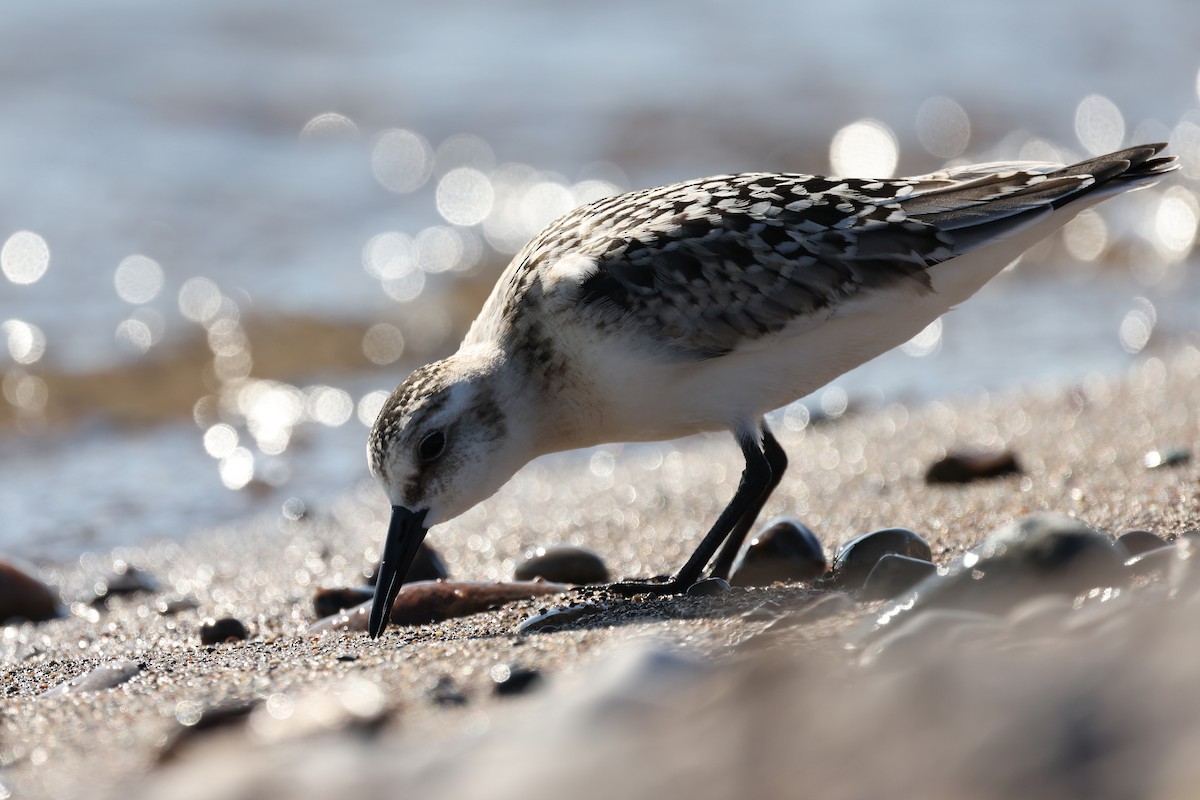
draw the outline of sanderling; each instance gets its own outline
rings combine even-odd
[[[1165,143],[1134,147],[1072,165],[1020,162],[962,166],[912,178],[871,180],[763,173],[718,176],[614,196],[582,206],[550,224],[512,259],[455,355],[415,370],[387,399],[368,439],[368,462],[393,507],[369,623],[370,636],[378,637],[416,551],[429,528],[452,518],[497,491],[521,466],[540,454],[619,441],[663,440],[707,430],[731,430],[744,454],[745,468],[733,497],[681,570],[670,581],[613,585],[623,593],[684,591],[716,555],[712,573],[724,577],[753,522],[787,467],[787,456],[764,422],[764,413],[805,396],[843,373],[911,338],[944,312],[965,300],[1025,250],[1104,197],[1151,184],[1176,167],[1174,157],[1158,156]]]

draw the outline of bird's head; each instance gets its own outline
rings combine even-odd
[[[509,398],[495,356],[461,353],[418,369],[391,393],[373,427],[367,446],[370,468],[392,505],[392,516],[381,562],[369,629],[373,638],[383,631],[392,603],[428,529],[463,512],[495,492],[530,458],[531,445],[519,419],[514,419]]]

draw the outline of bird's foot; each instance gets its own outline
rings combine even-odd
[[[628,597],[644,594],[662,596],[685,593],[690,584],[675,578],[669,578],[665,576],[659,576],[648,581],[623,581],[609,584],[605,588],[616,594]]]

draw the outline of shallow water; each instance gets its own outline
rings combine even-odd
[[[1191,249],[1200,212],[1200,105],[1196,96],[1200,14],[1177,3],[1131,15],[1123,2],[1012,3],[986,12],[946,1],[913,9],[879,2],[856,8],[655,4],[613,3],[598,7],[467,2],[411,7],[217,2],[160,4],[129,0],[96,8],[81,2],[8,4],[0,30],[0,244],[6,248],[0,285],[0,370],[16,422],[0,429],[0,551],[67,559],[79,551],[189,533],[251,514],[274,513],[292,496],[321,511],[366,477],[362,454],[371,404],[414,363],[449,346],[475,295],[526,237],[559,212],[594,194],[717,172],[759,169],[934,169],[950,158],[1072,158],[1099,146],[1170,137],[1188,169],[1159,188],[1107,204],[1065,240],[1037,252],[919,340],[838,381],[852,399],[922,399],[1033,382],[1060,384],[1122,369],[1145,347],[1195,328],[1200,291]],[[214,353],[206,392],[218,406],[172,422],[130,428],[76,409],[66,424],[41,425],[48,373],[98,374],[147,359],[173,359],[173,348],[199,335]],[[363,327],[380,322],[371,354],[386,370],[290,369],[280,383],[242,391],[297,353],[270,356],[245,344],[245,319],[267,324],[285,314]],[[869,135],[847,150],[830,149],[839,131]],[[838,392],[807,401],[837,411]],[[1138,67],[1113,52],[1138,53]]]

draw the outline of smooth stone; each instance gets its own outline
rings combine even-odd
[[[403,585],[393,604],[389,618],[391,624],[405,626],[428,624],[470,615],[497,607],[509,602],[545,595],[566,593],[575,587],[539,580],[519,582],[423,581]],[[314,634],[326,631],[366,631],[372,600],[316,621],[308,627],[307,633]]]
[[[525,693],[542,681],[541,674],[537,670],[518,666],[496,665],[490,671],[490,676],[493,682],[493,692],[498,696],[512,696]]]
[[[698,581],[692,584],[686,591],[686,595],[690,597],[705,597],[718,596],[726,593],[730,591],[731,587],[729,583],[723,579],[718,577],[710,577]]]
[[[333,615],[345,609],[352,608],[373,599],[374,590],[352,587],[340,587],[338,588],[321,588],[315,592],[312,599],[313,609],[318,619]]]
[[[887,528],[858,536],[845,543],[838,549],[833,562],[833,578],[836,585],[846,589],[860,589],[879,559],[890,554],[894,554],[927,561],[932,561],[931,546],[920,536],[907,528]]]
[[[1146,453],[1142,460],[1143,465],[1148,469],[1166,468],[1183,465],[1189,463],[1191,459],[1190,453],[1185,448],[1166,448],[1161,450],[1157,450]]]
[[[930,465],[925,474],[925,481],[930,484],[962,484],[977,480],[1023,473],[1012,451],[971,452],[963,451],[948,454],[943,458]]]
[[[248,632],[244,624],[238,619],[231,617],[227,617],[215,620],[207,620],[199,626],[199,636],[202,643],[208,645],[226,642],[243,640],[248,637]]]
[[[768,586],[777,582],[790,582],[811,581],[824,575],[828,566],[821,542],[814,532],[802,523],[791,518],[781,518],[772,522],[743,549],[731,569],[730,584],[741,587]]]
[[[1148,531],[1140,530],[1132,530],[1121,534],[1116,541],[1117,545],[1123,548],[1130,557],[1166,546],[1168,543],[1160,537]]]
[[[938,568],[932,562],[895,554],[889,554],[882,557],[872,569],[863,585],[861,596],[862,600],[874,600],[889,599],[909,590],[930,576],[936,574]]]
[[[549,581],[579,585],[593,585],[604,584],[609,581],[609,572],[603,560],[595,553],[585,548],[572,545],[556,545],[548,547],[537,547],[526,554],[525,561],[517,566],[514,572],[514,580],[521,581],[532,580],[539,577]]]
[[[84,692],[92,692],[110,689],[126,682],[141,672],[143,667],[139,662],[127,660],[109,662],[95,668],[90,671],[55,686],[42,693],[44,697],[69,695]]]
[[[1122,586],[1129,581],[1123,551],[1117,548],[1111,538],[1092,529],[1078,520],[1060,514],[1042,513],[1025,517],[994,531],[977,547],[950,566],[948,574],[931,576],[882,611],[875,621],[875,630],[881,630],[896,620],[939,608],[1004,614],[1024,600],[1043,594],[1074,596],[1094,587]]]
[[[199,607],[199,603],[195,599],[188,597],[175,597],[177,598],[163,599],[158,601],[155,606],[156,611],[163,616],[171,616],[186,611],[193,610]]]
[[[0,625],[24,620],[34,622],[40,622],[60,617],[59,597],[52,589],[28,572],[7,561],[0,561]]]
[[[448,676],[441,676],[429,692],[429,697],[434,704],[445,707],[459,707],[467,704],[468,699],[457,686],[452,678]]]
[[[95,597],[92,605],[103,604],[108,598],[158,591],[160,587],[159,582],[150,574],[131,565],[119,563],[110,575],[97,581],[94,589]]]
[[[422,542],[418,549],[412,564],[404,580],[406,584],[421,581],[430,581],[450,578],[450,573],[437,551],[426,542]],[[374,568],[364,574],[367,584],[373,586],[377,584],[378,570],[378,563]]]

